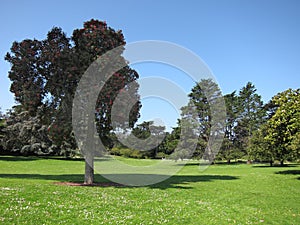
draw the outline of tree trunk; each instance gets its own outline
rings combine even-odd
[[[270,167],[274,166],[273,165],[273,160],[270,160]]]
[[[280,166],[284,166],[284,160],[281,160],[280,162]]]
[[[87,131],[87,136],[85,148],[85,171],[84,184],[91,185],[94,183],[94,166],[95,146],[96,148],[95,140],[95,136],[94,138],[95,132],[94,112],[94,109],[92,109],[89,114],[88,118]]]
[[[94,183],[94,156],[91,154],[87,154],[85,158],[85,171],[84,184],[90,185]]]

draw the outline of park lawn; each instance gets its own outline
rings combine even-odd
[[[248,165],[244,164],[226,165],[222,164],[210,166],[206,171],[200,171],[196,161],[191,161],[176,175],[161,183],[145,187],[82,187],[57,185],[54,183],[67,181],[78,182],[83,182],[84,161],[78,160],[46,159],[31,157],[12,157],[0,156],[0,223],[5,224],[296,224],[300,224],[300,165],[290,165],[286,167],[269,167],[265,165]],[[128,163],[140,165],[144,161],[131,159],[123,159]],[[96,182],[107,182],[98,174],[96,178]],[[147,159],[144,164],[152,164]]]

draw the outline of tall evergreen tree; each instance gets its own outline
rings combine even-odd
[[[225,119],[225,108],[221,107],[224,105],[222,94],[221,95],[221,91],[216,83],[211,79],[202,79],[199,83],[195,85],[189,95],[190,99],[190,102],[187,107],[184,107],[182,111],[183,119],[189,115],[191,123],[197,123],[192,126],[192,129],[196,130],[196,133],[199,137],[197,147],[198,156],[202,154],[198,151],[201,150],[206,153],[202,156],[206,159],[212,162],[217,154],[219,142],[218,135],[224,135],[224,130],[223,123]],[[195,108],[195,111],[191,111],[190,108]],[[196,112],[196,117],[192,112]]]
[[[224,140],[222,144],[221,150],[219,153],[219,158],[224,159],[226,159],[229,164],[232,159],[240,158],[239,157],[241,153],[240,150],[237,145],[237,139],[235,131],[237,125],[238,109],[238,96],[236,95],[236,91],[233,92],[224,96],[224,98],[226,106],[226,120],[225,131]]]
[[[235,132],[237,140],[237,143],[240,149],[247,155],[247,147],[249,143],[249,140],[253,134],[253,132],[259,128],[266,120],[266,111],[260,96],[255,92],[257,91],[254,85],[250,82],[249,82],[240,90],[238,98],[238,110],[237,125],[235,128]]]

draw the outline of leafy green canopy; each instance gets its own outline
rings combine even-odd
[[[273,154],[278,160],[282,161],[288,158],[294,158],[299,155],[299,148],[300,120],[299,122],[300,114],[300,89],[293,90],[289,89],[285,91],[278,94],[272,98],[271,102],[275,109],[273,114],[267,123],[267,133],[265,139],[267,141],[273,146],[272,150]]]

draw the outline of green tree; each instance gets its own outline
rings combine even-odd
[[[5,131],[4,130],[6,126],[6,121],[4,117],[4,116],[0,110],[0,152],[4,151],[3,150],[3,146],[5,134]]]
[[[223,100],[221,92],[217,84],[211,79],[203,79],[194,86],[189,95],[190,100],[187,106],[182,108],[182,118],[188,120],[183,120],[182,122],[190,124],[187,126],[192,132],[188,133],[191,137],[188,144],[192,145],[195,139],[195,136],[198,136],[197,147],[195,153],[198,157],[202,155],[206,159],[212,162],[214,159],[219,149],[216,147],[218,143],[217,139],[213,138],[210,141],[211,136],[216,136],[221,133],[223,136],[224,130],[222,120],[226,120],[223,118],[224,110],[222,106]],[[212,133],[212,128],[214,129]],[[214,117],[214,121],[212,120]]]
[[[240,90],[238,98],[238,109],[237,126],[235,127],[236,143],[239,148],[246,154],[248,145],[249,145],[249,141],[252,136],[254,131],[258,129],[266,120],[266,111],[260,96],[255,92],[257,91],[254,85],[250,82],[249,82]]]
[[[291,158],[294,159],[299,159],[300,157],[300,132],[296,133],[292,139],[292,140],[289,146],[288,147],[291,152]]]
[[[133,140],[128,144],[137,150],[146,149],[148,150],[146,152],[145,150],[142,154],[147,157],[152,158],[156,158],[158,151],[160,150],[162,141],[165,135],[165,127],[163,126],[155,125],[154,121],[145,121],[140,124],[136,125],[132,130],[132,135],[141,140],[148,140],[145,142],[143,142],[143,146],[141,146],[141,142],[134,142],[134,140]]]
[[[252,136],[249,141],[249,144],[247,148],[248,153],[251,160],[254,160],[267,161],[271,164],[269,165],[272,166],[275,158],[274,154],[272,150],[272,146],[265,138],[267,134],[267,125],[263,124],[258,130],[254,131]]]
[[[241,154],[241,152],[238,146],[237,145],[237,139],[235,131],[237,125],[238,113],[238,96],[237,96],[235,91],[231,93],[224,96],[225,103],[226,107],[226,118],[225,131],[224,140],[222,144],[221,151],[220,151],[218,156],[219,158],[227,160],[227,164],[228,163],[233,159],[239,158]]]
[[[8,153],[20,154],[27,155],[41,155],[50,154],[52,150],[51,146],[51,142],[47,136],[47,126],[41,124],[41,113],[37,112],[35,116],[30,116],[30,113],[27,111],[22,111],[20,106],[15,106],[8,114],[6,122],[5,134],[3,138],[3,144],[4,150]]]
[[[165,155],[169,155],[173,153],[177,146],[179,142],[180,136],[180,130],[181,132],[180,125],[180,120],[178,120],[177,123],[178,125],[172,129],[171,133],[167,133],[163,143],[162,150],[162,151]]]
[[[175,158],[175,160],[182,159],[180,160],[187,159],[188,159],[194,156],[195,156],[195,152],[197,151],[198,144],[199,132],[198,134],[199,125],[197,122],[196,114],[192,110],[188,109],[192,106],[189,105],[185,107],[182,107],[182,111],[181,116],[179,127],[180,127],[180,138],[173,154],[173,158]],[[203,155],[202,151],[200,155]]]
[[[169,142],[167,144],[168,146],[167,151],[169,154],[173,152],[175,149],[178,143],[178,141],[180,138],[180,132],[181,130],[180,125],[180,121],[178,118],[177,122],[178,126],[173,128],[172,131],[169,136]]]
[[[276,109],[269,120],[267,122],[267,133],[265,138],[269,143],[272,147],[272,153],[275,159],[279,160],[282,166],[284,164],[284,160],[298,156],[299,146],[296,145],[300,142],[298,140],[300,129],[300,124],[299,120],[300,116],[300,89],[293,90],[289,89],[285,91],[278,94],[272,98],[271,103]]]

